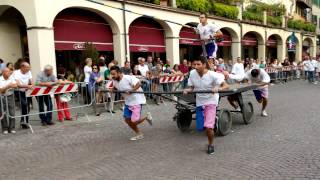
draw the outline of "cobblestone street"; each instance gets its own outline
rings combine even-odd
[[[215,155],[209,156],[205,153],[207,140],[204,134],[194,131],[186,133],[180,132],[172,118],[176,111],[173,103],[167,102],[158,106],[153,104],[148,106],[153,115],[154,126],[150,127],[147,123],[141,126],[145,136],[144,140],[133,142],[128,141],[132,133],[122,120],[122,113],[119,109],[113,117],[108,113],[104,113],[99,117],[89,115],[89,121],[83,117],[76,121],[61,123],[49,128],[38,126],[34,127],[35,133],[19,130],[16,135],[0,135],[0,152],[1,156],[0,175],[1,180],[21,179],[26,180],[73,180],[78,179],[89,180],[128,180],[161,180],[175,179],[188,180],[212,179],[216,180],[275,179],[320,179],[320,123],[319,114],[320,100],[320,85],[312,85],[302,81],[294,81],[284,85],[275,85],[270,88],[270,102],[268,108],[268,118],[260,117],[260,109],[251,92],[244,97],[253,101],[255,112],[253,124],[244,125],[239,115],[234,115],[233,131],[229,135],[215,138]],[[224,97],[222,105],[229,108]]]

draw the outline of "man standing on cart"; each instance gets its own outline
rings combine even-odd
[[[203,52],[203,56],[207,57],[208,60],[212,61],[216,58],[216,54],[218,49],[218,47],[215,41],[221,39],[222,35],[223,35],[221,31],[219,29],[217,25],[210,23],[209,25],[207,18],[207,14],[205,13],[201,13],[199,17],[200,21],[200,22],[197,27],[198,28],[195,28],[196,33],[200,35],[200,39],[202,42]]]
[[[214,133],[213,131],[215,123],[216,111],[219,101],[219,96],[218,91],[224,90],[228,88],[228,84],[224,80],[224,75],[211,71],[207,69],[207,64],[206,59],[202,57],[203,58],[194,61],[195,70],[191,71],[189,76],[188,83],[189,88],[184,90],[184,94],[192,93],[190,92],[195,91],[212,91],[212,93],[196,93],[196,122],[198,130],[202,130],[206,127],[206,132],[208,139],[208,147],[207,152],[209,155],[214,153],[213,138],[214,140]]]

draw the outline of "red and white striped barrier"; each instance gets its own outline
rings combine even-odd
[[[183,75],[179,75],[175,76],[160,76],[160,81],[161,85],[163,83],[172,83],[179,82],[183,81],[184,77]]]
[[[269,68],[265,68],[265,71],[268,73],[275,73],[279,71],[275,68],[273,68],[267,67]]]
[[[106,86],[105,84],[106,89],[109,89],[113,88],[113,81],[107,81]]]
[[[37,86],[30,90],[27,90],[26,95],[28,97],[38,96],[54,94],[60,94],[64,93],[77,92],[78,90],[78,84],[71,83],[73,84],[63,84],[50,87],[38,86]]]

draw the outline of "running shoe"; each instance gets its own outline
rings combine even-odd
[[[148,123],[152,126],[153,124],[153,119],[150,112],[148,112],[147,115],[146,119]]]
[[[139,134],[130,138],[131,141],[135,141],[140,140],[144,138],[144,135],[143,134]]]
[[[214,146],[212,145],[208,145],[207,154],[209,155],[213,155],[214,153]]]
[[[267,113],[264,109],[261,114],[261,116],[266,117],[269,115]]]

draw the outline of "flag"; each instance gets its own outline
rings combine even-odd
[[[288,43],[288,52],[295,52],[296,50],[296,39],[295,34],[293,31],[289,38]]]

